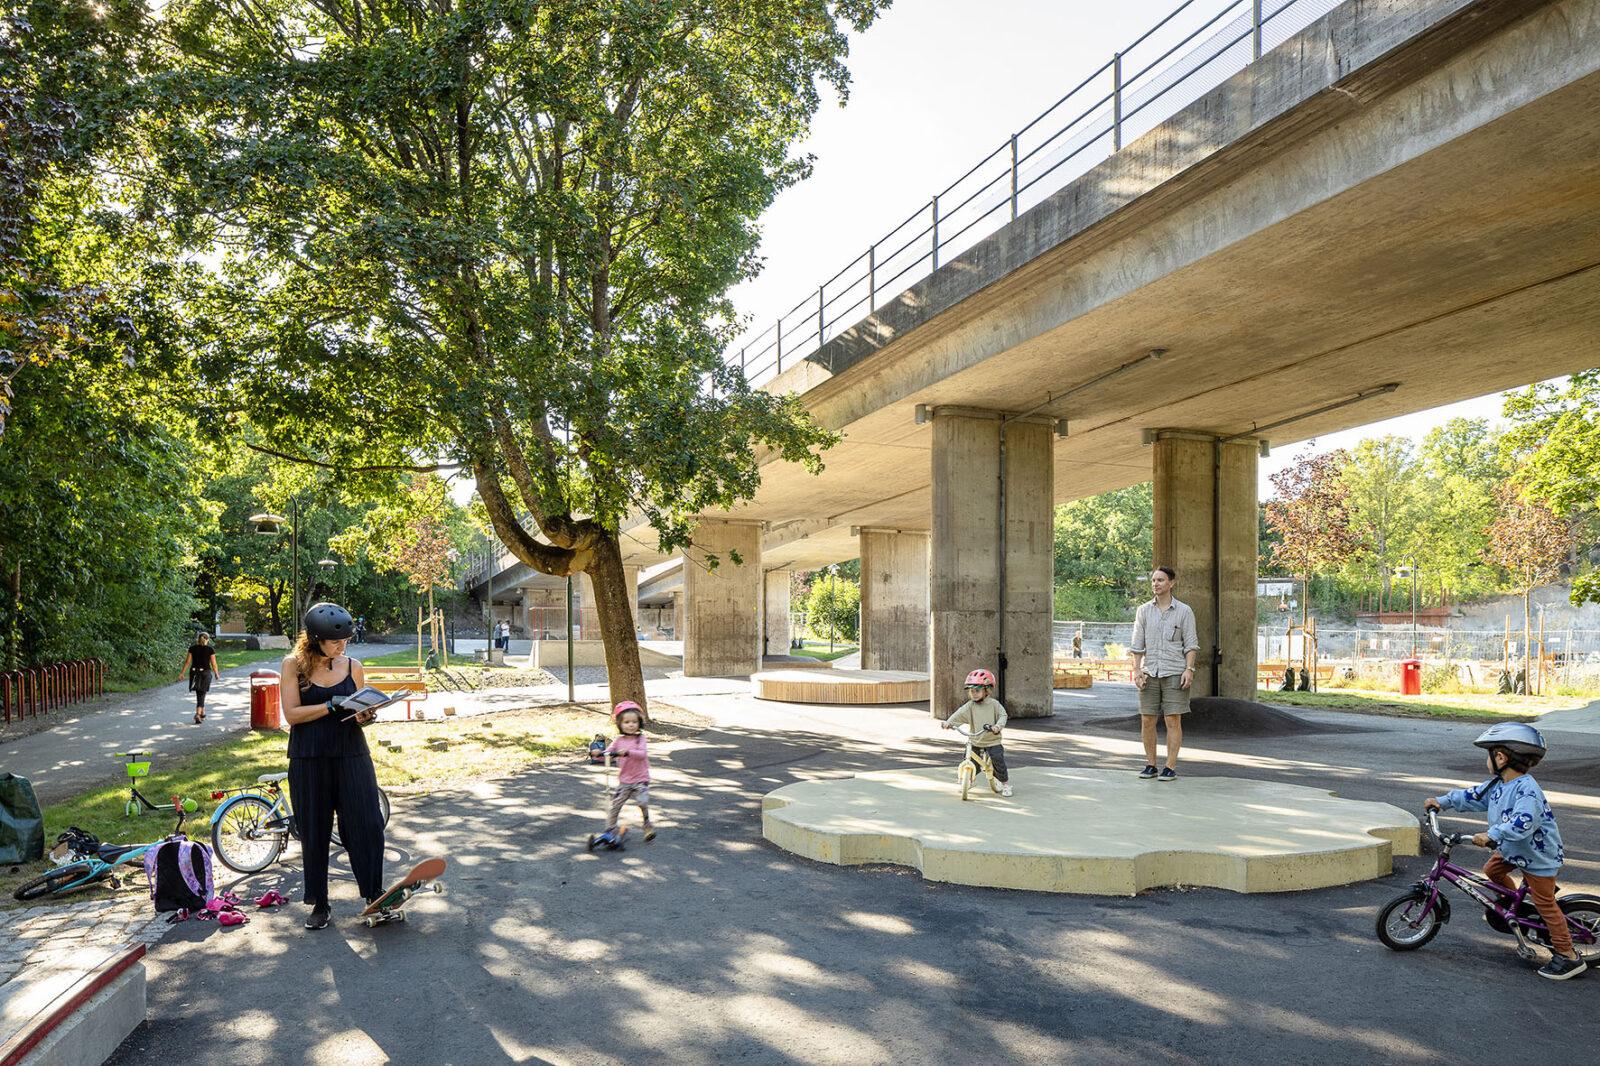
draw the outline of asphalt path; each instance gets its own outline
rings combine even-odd
[[[158,788],[162,763],[222,742],[249,730],[249,675],[254,670],[279,668],[276,659],[223,670],[207,694],[207,714],[204,723],[193,723],[194,699],[185,680],[133,693],[116,693],[49,712],[51,723],[46,729],[16,738],[0,734],[0,770],[29,778],[41,803],[55,802],[95,786],[126,779],[123,761],[114,757],[117,752],[137,750],[155,753],[152,779]],[[389,650],[380,645],[359,645],[350,650],[355,657],[374,656]]]
[[[446,895],[418,898],[409,922],[368,930],[353,921],[357,895],[339,858],[333,927],[307,933],[299,903],[234,930],[188,922],[150,953],[149,1020],[126,1041],[111,1063],[692,1063],[1151,1062],[1430,1063],[1508,1054],[1525,1061],[1572,1061],[1599,1036],[1600,975],[1560,984],[1542,980],[1462,902],[1447,928],[1422,951],[1393,954],[1373,937],[1376,910],[1421,874],[1432,859],[1401,859],[1388,878],[1324,891],[1247,896],[1216,890],[1154,890],[1133,898],[1066,896],[934,884],[903,868],[822,866],[777,850],[760,837],[761,796],[794,781],[884,767],[954,764],[959,750],[913,709],[786,708],[735,696],[709,696],[689,705],[715,715],[719,726],[654,759],[660,837],[618,853],[588,853],[583,841],[601,822],[600,779],[588,765],[554,764],[519,776],[395,801],[388,870],[437,854],[449,858]],[[1320,713],[1304,717],[1362,731],[1191,743],[1185,775],[1227,774],[1313,785],[1416,810],[1425,796],[1477,779],[1471,740],[1479,726]],[[1111,688],[1080,699],[1062,693],[1056,717],[1007,730],[1012,764],[1142,766],[1136,735],[1093,723],[1132,698]],[[1543,778],[1569,847],[1564,889],[1600,891],[1600,793],[1592,774],[1564,774],[1600,757],[1600,735],[1556,734]],[[298,855],[239,886],[248,892],[279,886],[298,898]]]

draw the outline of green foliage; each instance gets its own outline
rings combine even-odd
[[[815,79],[846,85],[844,22],[863,29],[879,6],[869,0],[723,0],[711,3],[570,0],[527,8],[476,0],[446,8],[219,0],[169,6],[177,71],[150,85],[152,121],[137,148],[148,202],[172,233],[223,252],[222,269],[192,317],[211,327],[203,348],[207,378],[226,384],[277,444],[342,464],[402,462],[419,450],[469,462],[503,539],[536,566],[556,573],[585,568],[587,547],[642,511],[668,548],[688,544],[693,515],[748,497],[758,484],[758,447],[816,467],[816,449],[834,438],[811,424],[796,400],[753,390],[719,359],[734,326],[724,292],[756,269],[757,219],[779,190],[804,175],[806,162],[790,154],[819,102]],[[262,20],[299,26],[320,44],[310,53],[258,30]],[[515,511],[529,510],[549,538],[543,544],[519,532]],[[355,396],[363,417],[346,417]]]
[[[832,573],[822,573],[813,578],[804,606],[808,627],[813,634],[835,640],[856,641],[859,635],[860,587],[859,582]]]
[[[1053,589],[1054,619],[1062,620],[1131,621],[1139,598],[1124,590],[1076,584],[1058,585]]]
[[[1153,514],[1151,486],[1148,482],[1061,505],[1055,509],[1054,535],[1055,618],[1120,619],[1129,617],[1130,606],[1145,597],[1144,589],[1152,563]]]
[[[190,444],[168,420],[156,394],[159,384],[124,370],[117,359],[109,368],[91,357],[36,367],[17,381],[19,402],[10,428],[0,443],[0,572],[9,576],[20,566],[21,611],[0,604],[5,628],[16,627],[20,640],[17,657],[22,662],[93,656],[106,659],[118,673],[175,670],[189,635],[189,620],[196,607],[191,572],[196,530],[205,522]]]

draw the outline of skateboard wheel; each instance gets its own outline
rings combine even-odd
[[[377,923],[377,919],[373,917],[367,917],[364,921],[365,926],[370,929],[374,927]]]
[[[436,894],[441,894],[444,890],[442,884],[435,882],[432,886],[432,891]]]
[[[394,920],[404,922],[407,920],[407,912],[403,911],[395,912]]]

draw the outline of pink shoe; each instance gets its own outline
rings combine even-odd
[[[251,920],[246,915],[235,910],[226,910],[218,913],[217,918],[218,923],[223,926],[236,926],[246,924]]]
[[[284,895],[275,890],[268,890],[260,897],[254,901],[257,907],[264,909],[285,904],[290,902]]]

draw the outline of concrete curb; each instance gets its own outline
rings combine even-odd
[[[18,1033],[0,1047],[0,1066],[94,1066],[105,1061],[146,1017],[146,974],[141,962],[147,950],[143,944],[116,952],[95,968],[87,972],[34,1014]]]

